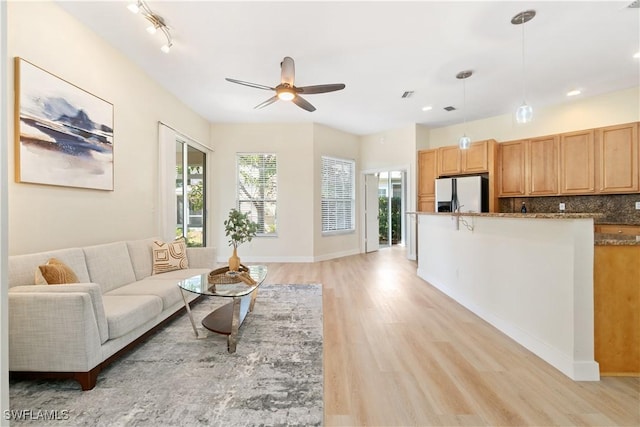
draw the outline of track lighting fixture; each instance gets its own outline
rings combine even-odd
[[[150,24],[146,29],[148,33],[153,35],[159,30],[163,33],[166,38],[166,42],[160,49],[165,53],[169,53],[172,46],[172,38],[169,29],[164,20],[161,16],[153,12],[147,4],[142,0],[137,0],[136,2],[130,3],[127,7],[132,13],[141,14]]]

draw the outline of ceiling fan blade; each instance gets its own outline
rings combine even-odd
[[[322,85],[317,85],[300,87],[296,88],[296,92],[306,94],[314,94],[330,92],[341,90],[345,88],[345,84],[324,84]]]
[[[274,90],[276,89],[265,85],[263,85],[249,82],[228,78],[224,79],[230,82],[239,84],[255,88],[266,90]]]
[[[310,112],[312,112],[316,110],[316,108],[311,104],[303,98],[298,95],[291,101],[300,107]]]
[[[254,109],[259,109],[267,106],[277,101],[278,99],[277,95],[270,98],[254,107]]]
[[[295,67],[294,60],[290,57],[285,57],[281,63],[281,84],[287,84],[290,86],[294,86],[295,74]]]

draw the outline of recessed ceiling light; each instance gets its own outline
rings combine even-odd
[[[424,106],[423,108],[422,106],[422,111],[428,111],[432,110],[432,106]]]
[[[581,90],[576,89],[574,90],[568,91],[566,95],[569,96],[576,96],[580,94],[581,94]]]
[[[640,58],[640,51],[638,52],[636,52],[633,56],[633,58],[638,59]]]

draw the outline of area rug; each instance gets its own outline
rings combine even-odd
[[[213,309],[221,304],[221,298],[207,298],[195,304],[192,311],[201,335],[208,334],[206,338],[196,339],[186,313],[180,316],[135,349],[100,373],[96,387],[83,393],[76,382],[63,380],[10,381],[10,406],[13,413],[11,425],[133,426],[242,426],[321,425],[323,420],[322,307],[322,288],[320,284],[302,285],[264,285],[260,287],[254,311],[248,315],[240,329],[236,353],[230,355],[226,349],[226,336],[210,333],[201,327],[200,320]],[[45,420],[53,414],[58,420]]]

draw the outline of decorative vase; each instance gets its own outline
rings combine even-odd
[[[229,265],[229,271],[239,271],[240,263],[240,259],[237,254],[237,249],[238,248],[234,247],[232,256],[230,257],[228,261]]]

